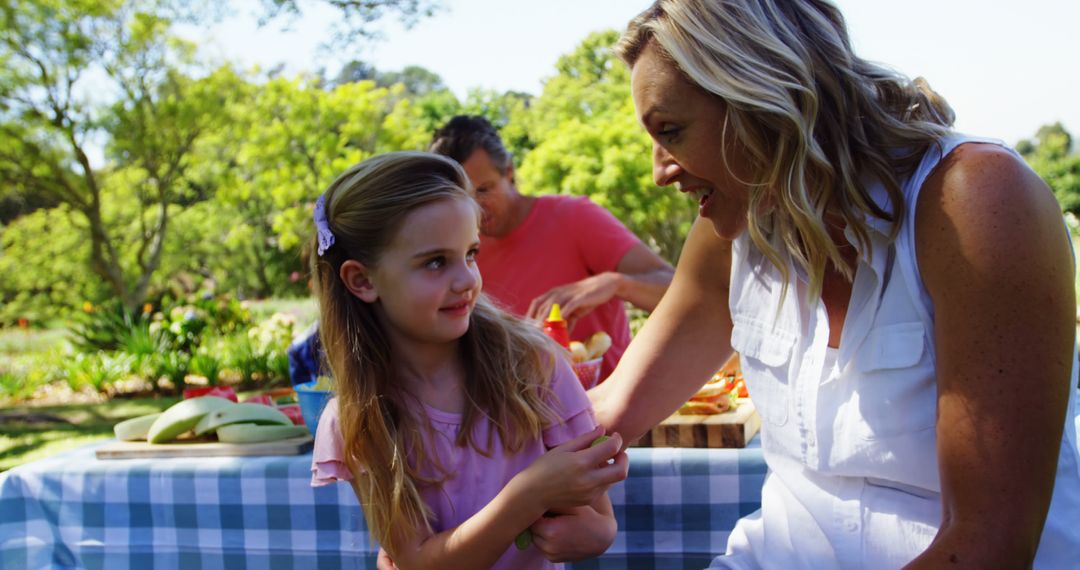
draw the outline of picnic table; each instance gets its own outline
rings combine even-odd
[[[361,511],[351,488],[344,483],[317,488],[310,487],[310,453],[287,456],[98,460],[94,444],[14,468],[0,475],[0,568],[76,568],[122,570],[149,568],[375,568],[375,547],[370,543]],[[615,542],[604,556],[568,565],[572,569],[701,568],[725,548],[727,538],[737,519],[758,509],[766,468],[756,439],[745,449],[631,448],[629,478],[610,490],[619,529]]]

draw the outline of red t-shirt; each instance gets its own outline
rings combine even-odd
[[[481,236],[481,253],[477,260],[483,279],[483,290],[506,310],[517,315],[524,315],[533,299],[560,285],[575,282],[596,274],[615,270],[623,256],[640,241],[609,212],[586,198],[557,195],[536,197],[524,223],[502,239]],[[576,322],[570,336],[572,340],[584,341],[595,332],[603,330],[612,337],[612,346],[604,356],[601,378],[607,378],[631,340],[627,316],[622,299],[613,298]]]

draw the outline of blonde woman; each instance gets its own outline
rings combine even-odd
[[[404,152],[372,157],[341,174],[316,204],[316,276],[322,339],[335,380],[337,396],[320,419],[312,462],[313,485],[349,480],[361,504],[371,535],[401,569],[548,569],[562,567],[547,560],[542,532],[531,544],[514,540],[548,513],[573,513],[577,532],[589,535],[601,553],[615,537],[615,522],[606,487],[625,477],[627,464],[619,436],[590,448],[600,434],[585,393],[561,350],[538,329],[496,309],[481,294],[481,277],[477,268],[479,211],[463,169],[450,159],[427,153]]]
[[[769,468],[760,511],[740,520],[715,568],[1023,568],[1067,568],[1080,564],[1080,485],[1072,393],[1076,383],[1074,263],[1060,209],[1046,185],[1005,145],[952,132],[952,110],[923,80],[910,81],[853,55],[841,13],[824,0],[660,0],[631,22],[617,49],[632,69],[632,91],[639,119],[653,139],[654,181],[691,194],[700,201],[700,216],[687,239],[672,285],[608,382],[589,392],[601,423],[632,440],[680,406],[736,349],[751,395],[762,416],[762,445]]]

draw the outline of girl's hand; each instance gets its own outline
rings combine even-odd
[[[601,426],[552,449],[511,480],[527,489],[522,496],[535,503],[541,511],[566,509],[593,504],[613,484],[625,479],[628,471],[628,458],[621,451],[622,437],[613,433],[608,440],[593,446],[592,442],[604,432]],[[608,459],[615,459],[609,465]]]
[[[398,570],[397,566],[393,562],[388,553],[384,549],[380,548],[377,557],[377,570]]]
[[[610,546],[616,537],[617,527],[609,500],[605,496],[599,508],[589,506],[551,512],[531,526],[533,545],[551,562],[565,562],[581,560],[602,555]]]

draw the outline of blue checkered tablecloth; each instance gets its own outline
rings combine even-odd
[[[247,568],[297,569],[376,568],[360,508],[350,486],[343,484],[310,488],[310,455],[264,457],[97,460],[92,445],[0,473],[0,569],[73,568],[135,570],[150,568],[242,569]],[[747,450],[631,448],[629,479],[610,490],[619,528],[617,539],[604,556],[571,565],[575,569],[703,568],[715,554],[722,553],[729,533],[738,518],[759,509],[761,487],[766,470],[756,439]]]

